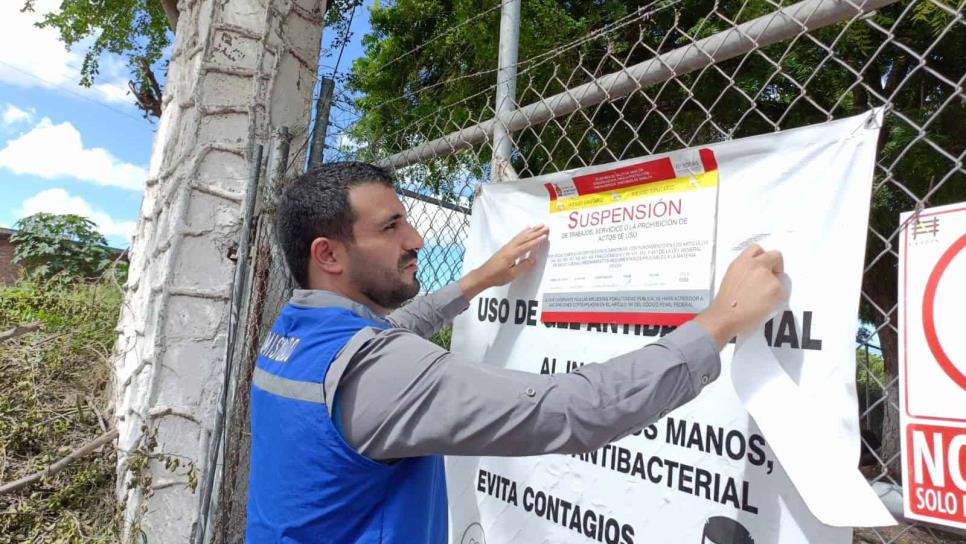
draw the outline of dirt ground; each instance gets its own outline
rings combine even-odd
[[[875,531],[868,529],[858,529],[854,530],[853,544],[966,544],[966,537],[934,529],[927,529],[923,527],[904,524],[896,527],[879,529]]]

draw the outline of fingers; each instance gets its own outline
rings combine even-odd
[[[547,234],[543,234],[539,236],[530,240],[519,245],[517,249],[520,254],[527,252],[537,247],[547,239]]]
[[[524,229],[513,238],[508,245],[514,246],[526,243],[538,237],[547,235],[549,231],[548,227],[544,225],[535,225],[537,226],[528,227]]]
[[[544,225],[536,225],[538,226],[529,227],[520,232],[508,243],[504,247],[501,251],[505,256],[515,261],[548,239],[549,228]]]
[[[759,245],[753,243],[749,245],[739,254],[738,259],[747,258],[752,258],[756,257],[764,252],[763,248]]]
[[[528,257],[519,261],[515,266],[511,267],[510,272],[513,280],[520,276],[524,274],[531,269],[535,265],[536,261],[532,257]]]
[[[763,264],[776,275],[784,273],[783,255],[777,250],[773,250],[771,251],[763,252],[754,258]]]

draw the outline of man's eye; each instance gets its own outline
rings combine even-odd
[[[388,225],[383,229],[385,230],[394,230],[397,228],[397,224],[395,222]]]

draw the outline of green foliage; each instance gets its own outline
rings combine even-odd
[[[22,265],[29,276],[45,280],[58,276],[68,279],[75,278],[92,278],[99,275],[109,268],[112,262],[112,254],[107,245],[106,239],[95,230],[95,224],[88,219],[77,215],[58,215],[46,213],[38,213],[17,221],[14,228],[18,230],[11,238],[15,245],[14,262]]]
[[[155,68],[163,68],[162,57],[165,48],[171,43],[172,37],[161,0],[114,0],[107,2],[96,0],[61,0],[59,10],[44,14],[38,27],[55,29],[68,49],[88,38],[94,38],[85,54],[81,70],[80,84],[88,87],[94,84],[99,72],[99,60],[103,53],[112,53],[126,57],[135,92],[140,93],[148,91],[157,83],[152,81]],[[24,0],[24,11],[33,11],[35,0]]]
[[[184,477],[186,486],[192,493],[196,492],[199,481],[199,475],[196,464],[189,459],[179,456],[159,451],[159,444],[157,438],[158,427],[151,428],[144,424],[141,428],[142,438],[139,444],[134,450],[129,452],[127,463],[128,478],[126,485],[128,489],[140,489],[144,496],[150,496],[154,493],[151,468],[153,462],[160,463],[167,472]]]
[[[856,392],[858,400],[862,428],[873,430],[877,433],[881,429],[886,403],[881,402],[884,392],[882,386],[888,382],[886,375],[885,362],[881,354],[861,347],[856,350]]]
[[[413,145],[424,139],[442,136],[446,131],[486,120],[492,107],[492,94],[478,92],[494,81],[499,39],[499,3],[480,0],[460,0],[442,3],[428,0],[406,0],[388,4],[370,11],[371,32],[363,37],[364,56],[355,61],[348,82],[351,89],[363,95],[356,101],[364,115],[351,131],[357,140],[400,151],[399,147]],[[531,53],[550,49],[570,37],[583,33],[609,16],[626,12],[620,2],[576,2],[571,5],[583,14],[573,14],[555,0],[533,0],[522,3],[522,17],[527,23],[520,28],[520,59]],[[464,170],[480,178],[488,171],[488,156],[485,151],[477,160],[456,156],[425,164],[419,176],[425,184],[444,197],[453,197],[453,172]],[[441,108],[449,108],[444,126],[432,115]],[[466,77],[478,71],[486,71],[482,77]],[[426,41],[435,35],[442,35],[431,42]],[[470,23],[448,30],[471,19]],[[363,153],[362,159],[374,158]],[[487,15],[475,17],[487,10]]]
[[[63,457],[73,449],[101,434],[109,399],[110,372],[108,358],[114,346],[116,323],[122,298],[120,291],[112,281],[66,285],[60,282],[22,281],[13,287],[0,288],[0,331],[35,320],[43,321],[42,329],[0,345],[0,464],[0,481],[11,481],[39,470]],[[114,497],[116,455],[112,447],[105,448],[74,463],[55,475],[18,492],[0,496],[0,543],[29,542],[44,543],[117,542],[118,513]]]

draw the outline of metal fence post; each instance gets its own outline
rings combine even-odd
[[[232,296],[229,314],[228,336],[226,343],[226,363],[216,416],[209,443],[209,447],[200,494],[199,512],[194,541],[200,544],[206,540],[213,492],[216,482],[216,474],[219,470],[218,461],[224,439],[224,430],[229,389],[232,378],[234,346],[239,334],[240,313],[249,264],[248,259],[250,252],[251,230],[263,155],[263,146],[259,144],[255,146],[247,188],[242,218],[240,243],[236,257],[236,268],[232,285]]]
[[[225,468],[218,480],[221,492],[210,499],[211,511],[205,543],[224,544],[243,541],[245,531],[250,442],[249,395],[255,360],[267,324],[271,323],[279,310],[278,299],[286,299],[290,286],[284,266],[272,265],[283,261],[275,246],[274,227],[274,213],[277,197],[292,166],[289,162],[291,135],[288,127],[280,127],[273,136],[265,169],[264,182],[259,185],[252,228],[254,237],[251,241],[248,262],[250,269],[245,291],[245,321],[240,321],[234,348],[234,362],[226,413],[222,453],[219,458]]]
[[[322,165],[325,146],[325,142],[329,121],[329,117],[334,87],[334,80],[330,78],[324,77],[321,81],[320,92],[316,108],[316,114],[311,133],[311,146],[309,151],[308,166],[310,170]]]
[[[493,157],[491,171],[491,181],[495,182],[506,181],[519,178],[511,165],[513,142],[507,124],[509,116],[516,108],[516,84],[521,5],[521,0],[507,0],[502,4],[501,11],[499,52],[495,108],[496,122],[493,127]]]

